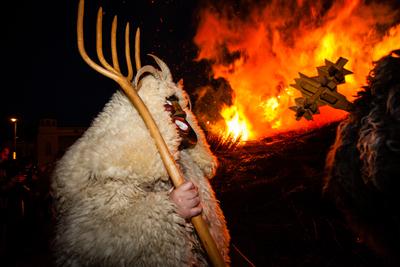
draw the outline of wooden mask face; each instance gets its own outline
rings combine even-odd
[[[170,112],[172,120],[176,126],[180,135],[182,139],[181,143],[179,146],[179,150],[194,147],[197,143],[197,136],[195,132],[189,123],[186,119],[186,113],[182,109],[179,104],[179,100],[174,94],[166,99],[166,103],[164,106],[166,111]]]

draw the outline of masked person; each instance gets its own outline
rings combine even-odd
[[[172,81],[171,73],[165,63],[154,56],[162,71],[151,68],[150,73],[139,80],[147,66],[138,71],[136,81],[139,95],[151,113],[171,153],[187,181],[178,187],[174,188],[158,152],[156,145],[142,119],[125,95],[117,91],[80,139],[70,147],[57,164],[53,177],[53,192],[56,199],[57,222],[55,241],[55,252],[57,266],[209,266],[207,256],[189,219],[199,213],[203,217],[227,265],[230,261],[228,249],[230,238],[223,213],[208,180],[213,177],[217,166],[217,160],[210,151],[203,132],[197,123],[195,117],[188,107],[189,99],[185,91]]]

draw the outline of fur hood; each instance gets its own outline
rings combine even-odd
[[[93,178],[101,180],[111,177],[122,180],[129,179],[136,183],[148,183],[155,179],[161,178],[165,181],[169,178],[154,141],[142,119],[127,97],[122,92],[117,91],[106,105],[103,111],[96,117],[91,126],[77,142],[69,149],[59,163],[62,172],[67,171],[63,166],[82,166],[87,173],[87,179]],[[212,154],[207,143],[203,132],[189,107],[189,98],[186,92],[170,80],[158,79],[152,75],[147,75],[140,82],[140,88],[139,95],[151,113],[165,141],[175,160],[179,161],[182,153],[189,154],[207,178],[212,178],[217,166],[217,160]],[[180,105],[187,114],[187,119],[198,136],[198,144],[193,148],[179,151],[178,147],[181,140],[175,125],[171,120],[170,115],[164,109],[165,99],[173,94],[179,98]],[[77,184],[73,179],[64,182],[70,183],[69,187],[79,190],[83,184],[80,176]],[[78,171],[69,169],[74,172]]]

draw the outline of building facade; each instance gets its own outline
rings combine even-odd
[[[70,146],[83,134],[86,129],[85,127],[57,127],[57,120],[53,119],[42,119],[39,124],[37,138],[37,148],[36,146],[37,154],[37,163],[40,165],[45,164],[52,163],[62,156],[68,148]]]

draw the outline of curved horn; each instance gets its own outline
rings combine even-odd
[[[160,68],[161,70],[162,79],[165,80],[173,82],[172,81],[172,76],[170,71],[168,67],[165,62],[164,62],[159,58],[156,56],[152,54],[147,54],[152,57],[156,62]]]
[[[138,86],[139,80],[142,75],[148,72],[149,73],[156,77],[156,78],[161,79],[160,71],[153,67],[154,66],[147,65],[145,66],[144,66],[138,70],[134,80],[134,84],[137,89],[138,92],[140,88]]]

